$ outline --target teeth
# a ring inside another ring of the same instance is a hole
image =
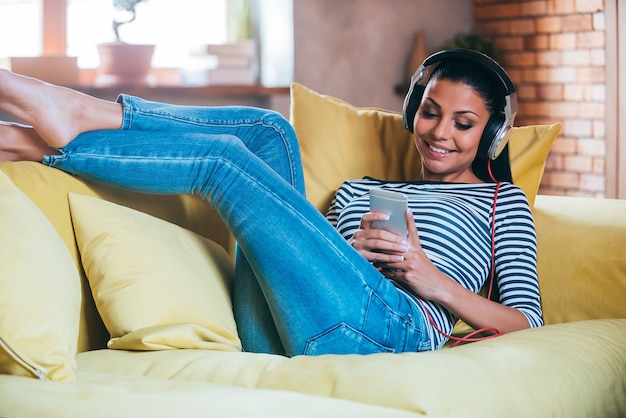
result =
[[[428,145],[431,150],[438,153],[443,154],[451,153],[451,151],[449,150],[438,148],[431,145]]]

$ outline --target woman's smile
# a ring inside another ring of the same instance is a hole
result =
[[[454,152],[454,151],[447,149],[446,149],[439,147],[426,143],[426,144],[435,156],[439,156],[444,157]]]

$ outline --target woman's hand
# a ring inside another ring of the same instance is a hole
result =
[[[382,212],[369,212],[364,214],[361,220],[360,228],[349,241],[354,248],[365,258],[376,265],[378,263],[395,263],[404,261],[404,254],[410,247],[409,240],[386,230],[372,228],[372,223],[376,221],[384,221],[389,219],[389,215]]]
[[[407,211],[406,218],[409,237],[404,238],[390,232],[370,228],[374,220],[387,220],[387,215],[380,212],[371,212],[363,216],[360,230],[355,233],[351,241],[353,246],[379,269],[383,275],[422,299],[429,299],[442,305],[476,329],[485,328],[496,328],[502,333],[528,328],[529,322],[520,311],[492,301],[470,291],[451,279],[439,270],[426,255],[420,243],[417,229],[411,212]]]
[[[382,212],[369,212],[362,217],[359,231],[355,232],[350,242],[359,253],[378,268],[385,277],[393,280],[413,293],[424,297],[429,298],[440,285],[441,281],[450,280],[437,269],[424,252],[421,246],[412,213],[408,210],[405,215],[409,237],[402,237],[386,230],[372,228],[372,222],[377,221],[383,221],[388,219],[388,215]]]
[[[405,215],[408,233],[408,237],[400,242],[408,242],[408,246],[405,251],[400,253],[396,252],[393,254],[403,257],[396,260],[375,260],[374,265],[388,278],[394,281],[411,292],[424,298],[431,299],[436,299],[437,295],[446,284],[452,282],[449,278],[442,273],[432,262],[425,253],[420,243],[418,232],[411,212],[407,211]],[[403,238],[389,232],[394,238],[394,243]],[[387,254],[384,248],[379,248],[377,251]],[[371,221],[369,224],[371,228]]]

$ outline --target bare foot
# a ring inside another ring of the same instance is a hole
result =
[[[45,155],[51,155],[60,153],[56,149],[52,148],[45,142],[41,138],[37,132],[31,127],[13,123],[0,122],[0,162],[5,161],[32,161],[41,162]]]
[[[9,71],[0,69],[0,108],[31,126],[47,144],[58,149],[65,146],[81,133],[94,130],[105,129],[119,129],[121,125],[123,116],[121,105],[116,103],[95,98],[71,89],[46,83],[36,79],[16,74]]]

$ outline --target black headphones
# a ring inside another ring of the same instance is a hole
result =
[[[494,114],[487,123],[482,135],[478,151],[479,156],[493,160],[499,156],[507,144],[517,111],[517,97],[514,85],[506,72],[495,60],[480,52],[469,49],[444,49],[429,56],[412,76],[409,90],[405,98],[403,108],[403,119],[404,127],[412,133],[415,116],[420,105],[426,85],[438,64],[445,60],[463,60],[472,62],[492,75],[502,86],[505,93],[504,102],[504,109]]]

